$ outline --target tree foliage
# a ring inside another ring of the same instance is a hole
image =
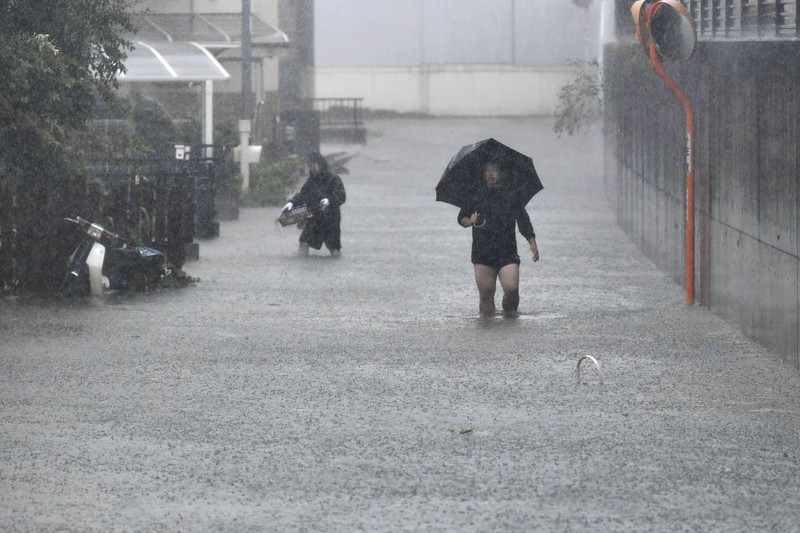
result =
[[[63,217],[74,215],[91,216],[91,209],[96,207],[100,189],[87,173],[81,146],[85,146],[90,136],[89,120],[97,98],[113,100],[119,74],[131,43],[124,37],[135,32],[132,22],[133,0],[0,0],[0,147],[0,201],[14,206],[13,222],[17,230],[18,282],[26,288],[48,288],[56,281],[66,261]]]

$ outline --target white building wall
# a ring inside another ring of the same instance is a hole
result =
[[[563,66],[578,60],[597,59],[600,13],[604,0],[594,0],[587,9],[580,8],[570,0],[315,0],[315,60],[318,67],[330,68],[353,67],[402,67],[432,64],[512,64],[520,66]]]
[[[363,97],[365,108],[430,114],[437,116],[548,115],[556,111],[559,90],[572,80],[580,62],[601,61],[601,35],[611,27],[607,23],[609,11],[613,15],[613,3],[609,0],[596,0],[585,9],[568,0],[315,0],[315,97]]]
[[[507,65],[437,65],[424,67],[388,68],[317,68],[315,84],[317,98],[341,97],[346,98],[359,97],[364,99],[363,107],[374,110],[387,110],[404,113],[423,113],[435,116],[512,116],[551,115],[558,106],[558,91],[575,77],[577,70],[571,67],[515,67]]]

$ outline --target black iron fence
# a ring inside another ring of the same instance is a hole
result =
[[[0,187],[0,290],[16,285],[18,263],[17,258],[18,219],[17,215],[18,205],[15,187]]]
[[[120,170],[112,168],[95,168],[95,172],[106,184],[108,195],[103,211],[106,219],[117,231],[136,235],[144,242],[165,252],[173,265],[179,267],[185,262],[187,249],[195,237],[204,238],[217,237],[219,232],[215,199],[220,191],[237,187],[233,182],[235,171],[231,147],[219,145],[178,146],[173,160],[155,159],[127,162]]]
[[[312,98],[308,103],[308,107],[314,110],[319,115],[320,134],[323,139],[336,140],[362,144],[366,143],[366,130],[363,118],[363,98]]]
[[[231,147],[202,145],[184,148],[180,156],[170,160],[158,159],[127,161],[113,165],[106,162],[94,162],[91,169],[104,183],[106,193],[99,208],[101,219],[96,221],[116,233],[133,238],[165,253],[171,266],[180,268],[194,251],[194,238],[211,238],[219,235],[216,205],[217,195],[226,190],[235,190],[238,186],[234,181],[235,169]],[[30,247],[21,242],[19,229],[21,222],[18,206],[19,180],[0,179],[0,288],[16,286],[22,257],[20,251]],[[73,215],[87,217],[84,212]]]
[[[794,39],[800,37],[797,18],[800,7],[800,0],[684,0],[683,2],[695,20],[699,39],[745,39],[757,37],[761,38]]]
[[[289,152],[304,155],[313,151],[319,151],[320,141],[329,141],[360,144],[365,144],[368,139],[364,122],[363,98],[347,98],[315,98],[303,100],[297,109],[283,110],[280,115],[280,122],[285,146]]]

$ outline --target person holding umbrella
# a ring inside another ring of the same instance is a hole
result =
[[[534,230],[525,206],[529,200],[543,188],[530,158],[491,138],[462,148],[451,161],[437,187],[437,200],[460,206],[457,221],[463,227],[472,229],[472,242],[471,259],[479,295],[479,313],[484,316],[494,316],[496,287],[498,279],[503,290],[502,309],[509,316],[516,315],[519,304],[519,258],[516,237],[516,227],[528,243],[534,262],[540,260]]]
[[[519,303],[519,269],[520,259],[517,249],[515,226],[528,242],[534,262],[539,260],[539,254],[531,221],[524,205],[519,205],[503,188],[503,171],[499,162],[487,162],[484,168],[483,175],[486,186],[486,194],[476,200],[474,209],[461,209],[458,215],[458,221],[461,226],[472,229],[472,248],[471,259],[474,266],[475,279],[479,293],[479,310],[482,316],[492,316],[495,312],[495,293],[498,279],[503,290],[502,308],[506,314],[516,314]]]
[[[327,160],[320,154],[316,152],[310,154],[308,158],[309,176],[298,193],[293,196],[283,208],[283,212],[291,211],[296,205],[305,205],[310,209],[314,209],[314,216],[307,220],[299,238],[299,254],[305,256],[309,254],[309,248],[320,249],[323,243],[329,250],[332,257],[341,257],[341,212],[340,207],[346,202],[346,192],[341,178],[336,174],[328,170]]]

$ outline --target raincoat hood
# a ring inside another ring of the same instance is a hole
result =
[[[310,165],[315,163],[320,166],[320,173],[324,173],[328,171],[328,165],[327,161],[319,152],[313,152],[308,155],[307,162]]]

